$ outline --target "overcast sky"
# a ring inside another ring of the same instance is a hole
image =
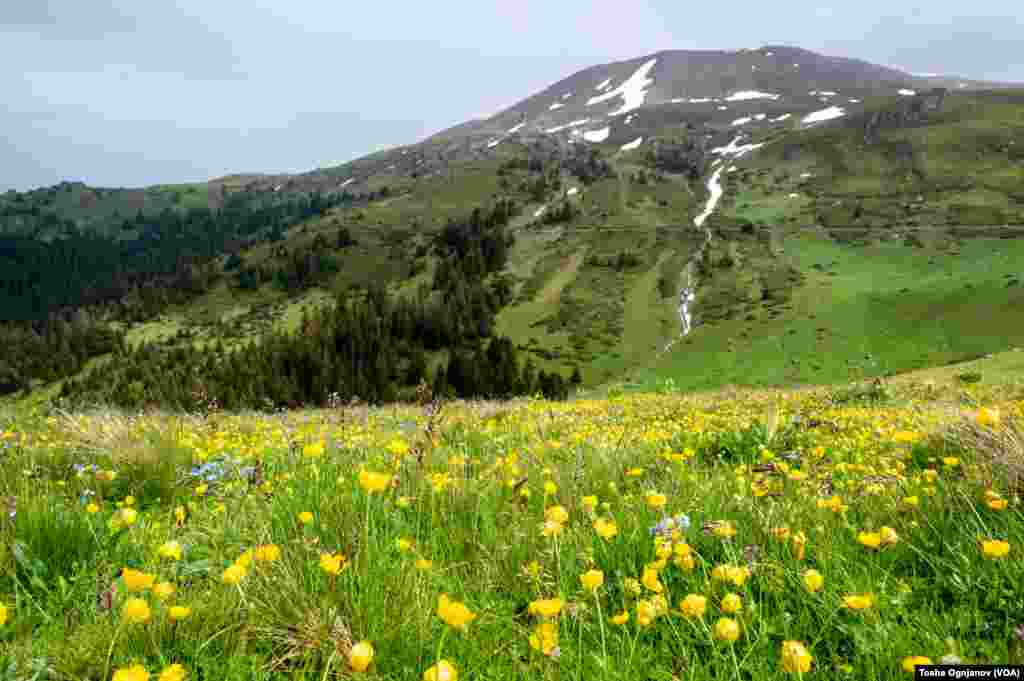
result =
[[[343,162],[386,147],[411,143],[469,118],[492,114],[583,68],[667,49],[733,49],[786,44],[834,55],[854,57],[919,73],[933,72],[979,79],[1024,81],[1024,11],[1018,1],[901,3],[885,1],[798,3],[779,0],[759,3],[596,0],[435,1],[242,0],[0,0],[0,190],[33,188],[73,179],[100,186],[131,186],[205,180],[235,172],[299,172]]]

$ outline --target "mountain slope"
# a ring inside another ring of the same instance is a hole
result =
[[[131,344],[157,339],[175,349],[261,339],[273,328],[301,328],[302,310],[316,300],[333,304],[339,292],[382,285],[396,297],[436,305],[447,265],[433,247],[447,223],[509,198],[518,208],[504,229],[512,239],[504,266],[485,275],[481,285],[503,300],[487,332],[506,336],[540,368],[567,373],[578,366],[586,383],[602,382],[640,370],[648,387],[667,375],[683,387],[708,387],[728,382],[823,382],[845,379],[869,349],[876,362],[863,370],[879,373],[939,363],[1020,343],[1021,330],[1001,311],[1022,303],[1011,272],[994,259],[996,240],[976,240],[968,227],[1024,222],[1024,92],[1002,88],[976,90],[980,83],[915,77],[886,67],[779,46],[744,51],[668,52],[586,69],[492,117],[448,129],[418,144],[382,151],[343,165],[292,176],[236,175],[212,181],[196,192],[196,204],[215,205],[233,196],[271,205],[311,192],[346,196],[316,217],[297,219],[275,230],[256,229],[203,269],[187,298],[161,308],[162,318],[139,324],[116,319]],[[698,253],[692,332],[680,342],[680,291],[687,283],[687,265]],[[707,250],[693,219],[707,207],[711,177],[724,189],[705,224],[713,237]],[[929,309],[949,318],[945,327],[897,323],[902,313],[917,318]],[[42,192],[34,210],[67,215],[74,197],[51,201]],[[451,348],[434,348],[426,359],[431,372],[451,359]],[[958,313],[978,289],[986,292],[986,304]],[[797,351],[785,338],[794,329],[807,337]],[[93,212],[88,225],[110,229],[102,211]],[[953,90],[922,89],[936,81],[957,85]],[[141,191],[155,201],[170,188],[155,188]],[[928,272],[897,286],[911,272]],[[1014,239],[1006,252],[1018,256]]]

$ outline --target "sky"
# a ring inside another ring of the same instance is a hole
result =
[[[0,191],[79,181],[102,187],[131,187],[206,180],[239,172],[300,172],[338,164],[384,148],[413,143],[454,124],[495,113],[584,68],[668,49],[735,49],[786,44],[832,55],[853,57],[918,73],[940,73],[968,78],[1024,82],[1024,8],[1015,0],[902,4],[897,1],[704,3],[573,0],[345,2],[320,0],[11,0],[0,3]]]

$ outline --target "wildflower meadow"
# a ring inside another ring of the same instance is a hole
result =
[[[0,417],[0,537],[0,674],[5,678],[159,681],[190,679],[652,679],[911,678],[916,664],[1024,662],[1024,526],[1019,497],[1024,485],[1024,400],[1006,393],[981,396],[968,389],[940,400],[918,385],[894,400],[840,401],[827,391],[739,392],[727,395],[615,394],[599,399],[464,402],[299,411],[275,414],[66,413],[54,411]]]

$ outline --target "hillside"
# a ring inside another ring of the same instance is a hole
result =
[[[8,233],[47,241],[85,229],[122,243],[149,233],[145,248],[165,253],[172,215],[239,204],[254,217],[224,226],[225,239],[193,258],[175,296],[154,295],[169,288],[169,280],[138,278],[139,289],[105,299],[89,320],[123,333],[128,347],[158,341],[164,350],[242,346],[276,331],[303,329],[315,304],[352,300],[354,292],[382,286],[395,300],[428,307],[449,300],[451,252],[438,245],[447,224],[472,224],[471,214],[510,200],[516,207],[502,228],[510,244],[496,267],[470,276],[471,289],[486,293],[490,313],[475,312],[482,339],[505,335],[537,368],[566,375],[577,368],[589,386],[630,375],[649,387],[669,378],[688,390],[727,384],[826,383],[935,365],[1006,349],[1024,341],[1018,318],[1005,312],[1020,304],[1018,233],[1003,226],[1024,224],[1024,90],[966,80],[916,77],[885,67],[779,46],[733,52],[671,51],[583,70],[487,120],[467,122],[417,144],[377,153],[341,166],[292,176],[236,175],[194,186],[102,191],[76,184],[0,197],[1,224]],[[82,342],[78,362],[61,368],[27,369],[7,357],[7,375],[20,372],[49,396],[83,366],[105,366],[112,345]],[[430,375],[453,359],[452,346],[423,348]],[[692,290],[692,330],[680,343],[680,292]],[[148,302],[126,317],[123,303],[141,297]],[[693,224],[706,211],[708,234]],[[259,216],[273,207],[273,229]],[[123,228],[129,216],[141,229]]]

